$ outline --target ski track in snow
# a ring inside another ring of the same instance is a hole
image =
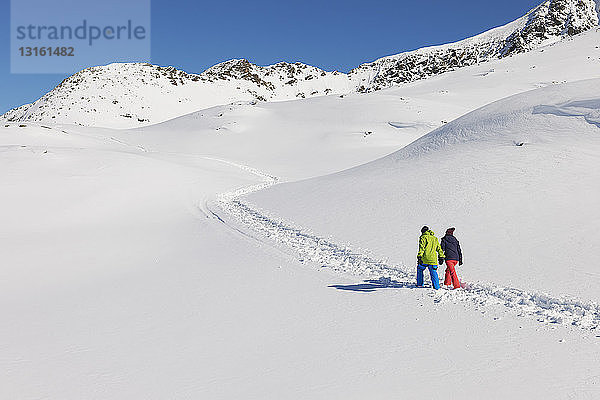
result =
[[[262,183],[245,187],[229,192],[217,195],[215,204],[228,216],[224,218],[211,210],[214,217],[241,233],[254,238],[267,239],[277,246],[291,252],[302,262],[308,262],[342,273],[355,275],[369,279],[376,279],[378,287],[401,288],[415,288],[415,268],[409,269],[401,266],[391,265],[385,260],[372,258],[368,251],[338,244],[307,231],[294,227],[282,220],[271,216],[242,201],[240,197],[272,186],[280,182],[278,178],[248,166],[221,159],[207,158],[234,166],[258,176],[263,179]],[[600,325],[600,306],[594,302],[587,302],[567,297],[556,298],[546,294],[529,292],[520,289],[505,287],[484,283],[468,283],[464,289],[452,290],[441,289],[433,293],[434,302],[453,301],[463,301],[479,306],[497,305],[505,307],[519,316],[527,316],[532,317],[543,323],[572,325],[587,330],[596,330]],[[234,221],[233,225],[242,226],[247,232],[242,231],[227,222]]]

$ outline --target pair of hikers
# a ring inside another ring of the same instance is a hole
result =
[[[443,265],[445,260],[446,266],[444,285],[448,286],[452,285],[454,289],[461,287],[455,268],[457,264],[462,266],[462,253],[459,242],[454,236],[455,228],[448,228],[440,243],[433,232],[425,225],[421,230],[421,235],[419,241],[419,249],[417,257],[417,287],[423,287],[423,274],[425,269],[429,269],[433,288],[437,290],[441,287],[437,271],[438,265]]]

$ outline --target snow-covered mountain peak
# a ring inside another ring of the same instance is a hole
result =
[[[172,67],[162,67],[145,63],[115,63],[107,65],[87,68],[63,80],[58,86],[31,105],[23,106],[3,116],[8,120],[49,122],[116,127],[126,127],[149,123],[158,115],[169,116],[170,112],[157,107],[158,103],[171,109],[175,106],[182,109],[190,102],[188,94],[203,81],[201,76],[187,73]]]
[[[176,86],[198,81],[203,78],[196,74],[190,74],[171,66],[164,67],[147,63],[113,63],[103,66],[98,66],[87,68],[65,79],[55,89],[62,88],[68,90],[74,90],[76,86],[89,84],[91,82],[102,82],[101,85],[109,83],[115,83],[119,82],[130,84],[134,82],[158,86],[165,84],[169,84]]]
[[[230,60],[212,67],[201,74],[191,74],[172,67],[164,67],[143,63],[117,63],[85,69],[67,78],[51,91],[32,104],[22,106],[3,115],[3,119],[9,121],[31,121],[76,124],[120,128],[128,128],[156,123],[201,109],[239,101],[268,101],[287,100],[325,95],[332,93],[346,93],[352,90],[346,75],[335,72],[326,72],[318,68],[300,64],[281,63],[265,67],[255,65],[246,60]]]
[[[573,36],[598,26],[599,21],[597,0],[547,0],[522,17],[508,24],[458,42],[419,49],[409,52],[381,58],[371,63],[366,63],[351,71],[349,75],[357,82],[357,91],[367,92],[421,79],[463,67],[532,50],[569,36]]]
[[[596,0],[548,0],[533,10],[524,17],[527,21],[524,27],[516,31],[507,38],[505,47],[502,51],[502,57],[527,50],[549,40],[557,40],[563,37],[576,35],[597,26],[599,22],[598,12],[600,5]]]
[[[113,64],[85,69],[64,80],[61,84],[37,101],[10,111],[2,116],[3,120],[70,123],[121,128],[134,127],[156,123],[205,108],[240,101],[277,101],[353,92],[370,92],[426,78],[465,67],[526,52],[580,33],[598,26],[600,0],[546,0],[524,16],[506,25],[454,43],[423,48],[382,58],[362,65],[346,74],[335,71],[330,72],[298,62],[292,63],[282,62],[266,66],[258,66],[245,59],[234,59],[220,63],[199,74],[192,74],[173,68],[140,63]]]
[[[276,90],[278,85],[293,85],[302,80],[307,81],[335,76],[346,76],[336,71],[332,72],[328,72],[318,68],[298,62],[294,63],[282,62],[273,65],[263,66],[256,65],[245,59],[234,59],[216,65],[206,70],[200,75],[210,80],[244,80],[252,82],[259,86],[263,86],[272,91]]]

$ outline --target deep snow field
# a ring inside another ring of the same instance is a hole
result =
[[[149,150],[157,149],[179,153],[191,152],[229,159],[261,169],[287,180],[293,180],[318,176],[363,164],[393,152],[440,126],[484,105],[524,91],[580,80],[596,78],[600,69],[600,30],[593,30],[535,51],[458,70],[401,86],[368,94],[351,94],[326,96],[303,100],[261,103],[236,103],[203,110],[148,127],[111,133],[126,142],[141,143]]]
[[[385,158],[339,173],[296,183],[285,184],[253,194],[249,200],[271,213],[327,236],[334,236],[337,242],[355,244],[402,265],[413,266],[415,239],[422,225],[427,225],[442,235],[447,227],[455,226],[469,260],[465,273],[467,277],[525,289],[533,289],[594,300],[600,292],[600,271],[594,258],[595,248],[587,238],[600,223],[600,95],[600,78],[540,89],[503,99],[451,122]],[[325,198],[329,207],[322,206]]]
[[[334,96],[275,103],[236,103],[200,111],[159,124],[131,131],[74,126],[8,123],[0,129],[0,179],[3,189],[0,205],[0,293],[2,306],[0,399],[387,399],[392,398],[595,399],[600,397],[599,243],[595,234],[600,196],[600,66],[599,32],[593,31],[534,52],[462,69],[418,82],[365,95]],[[456,226],[466,263],[457,271],[470,288],[453,291],[415,288],[412,279],[420,227],[427,223],[439,236],[448,226]]]

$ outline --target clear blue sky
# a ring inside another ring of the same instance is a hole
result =
[[[260,66],[282,61],[299,61],[329,70],[347,71],[360,64],[384,56],[425,46],[460,40],[514,20],[542,2],[542,0],[514,0],[494,1],[472,0],[449,1],[445,0],[342,0],[317,1],[309,0],[291,2],[279,0],[231,1],[227,2],[198,0],[185,2],[161,0],[153,0],[151,16],[152,64],[171,65],[189,72],[201,72],[212,65],[233,58],[246,58]],[[23,75],[10,73],[9,44],[10,25],[9,0],[0,0],[2,7],[0,11],[0,51],[2,55],[0,67],[0,112],[35,100],[58,84],[67,75]]]

